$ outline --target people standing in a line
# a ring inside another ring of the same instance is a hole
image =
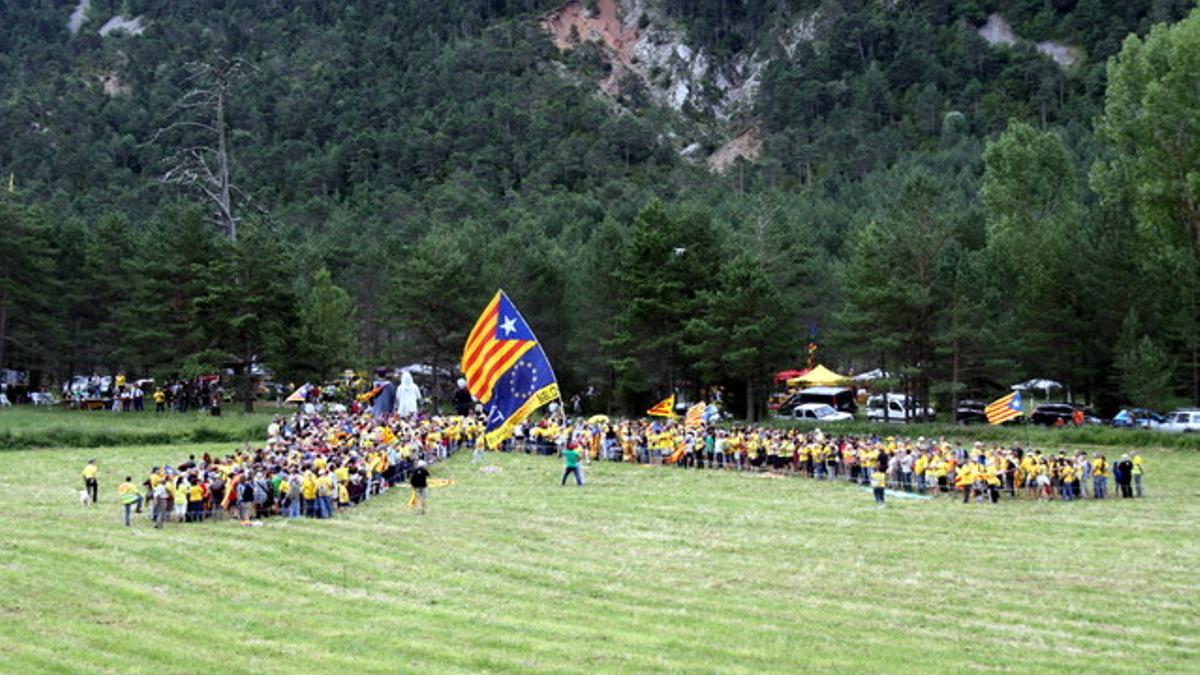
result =
[[[94,504],[98,502],[98,467],[95,459],[89,459],[81,474],[84,484],[85,489],[87,492],[91,503]]]
[[[133,484],[131,476],[126,476],[124,481],[118,488],[118,493],[124,512],[124,522],[127,527],[131,526],[131,511],[136,505],[136,513],[141,514],[143,498],[139,493],[137,487]]]
[[[583,481],[579,466],[580,458],[580,454],[574,444],[569,444],[563,453],[564,461],[564,471],[561,479],[560,486],[564,485],[568,476],[574,475],[577,485],[582,487]]]
[[[410,474],[410,484],[414,492],[414,507],[418,515],[423,515],[426,510],[429,472],[425,461],[421,460],[417,462],[416,467]]]

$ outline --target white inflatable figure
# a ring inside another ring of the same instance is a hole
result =
[[[402,380],[397,390],[396,396],[397,400],[396,409],[397,414],[401,416],[407,416],[416,415],[418,408],[418,403],[421,393],[419,388],[414,382],[409,371],[402,373]]]

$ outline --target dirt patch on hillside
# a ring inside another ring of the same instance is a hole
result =
[[[552,34],[556,46],[563,50],[572,49],[582,42],[593,42],[602,46],[604,55],[611,68],[609,74],[601,83],[601,88],[607,93],[614,96],[619,94],[619,81],[622,75],[632,69],[631,53],[639,35],[635,27],[626,28],[618,15],[616,0],[594,0],[595,11],[590,11],[581,0],[572,0],[545,15],[540,22],[543,28]]]
[[[739,158],[749,162],[754,162],[760,157],[763,145],[760,130],[755,126],[750,126],[720,147],[709,156],[707,163],[709,170],[718,173],[723,173],[735,163]]]

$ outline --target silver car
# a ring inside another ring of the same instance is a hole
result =
[[[1154,425],[1151,427],[1161,431],[1187,433],[1200,432],[1200,409],[1184,409],[1174,411],[1166,415],[1162,422]]]

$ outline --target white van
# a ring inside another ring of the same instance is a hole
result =
[[[1162,422],[1152,425],[1151,428],[1168,432],[1191,433],[1200,432],[1200,410],[1194,409],[1182,409],[1171,412],[1167,415]]]
[[[907,421],[917,422],[921,421],[922,408],[916,399],[900,394],[888,393],[886,397],[886,410],[885,408],[885,395],[873,395],[868,398],[867,405],[867,418],[871,421],[882,422],[886,421],[891,422],[903,423]],[[928,421],[934,421],[936,411],[931,407],[924,407],[924,413]],[[908,410],[907,420],[905,413],[906,406]]]

